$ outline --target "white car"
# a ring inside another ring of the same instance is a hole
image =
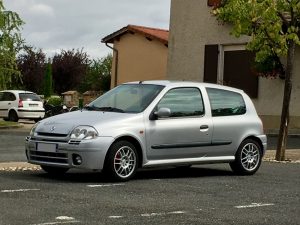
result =
[[[20,90],[6,90],[4,91],[0,91],[0,118],[4,118],[4,120],[8,120],[16,122],[20,119],[33,119],[35,122],[43,118],[45,114],[45,111],[43,107],[43,103],[39,96],[32,92]]]

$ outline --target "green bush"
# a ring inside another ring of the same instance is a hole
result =
[[[50,96],[52,97],[48,98],[47,103],[52,105],[55,106],[61,105],[63,101],[59,96]]]

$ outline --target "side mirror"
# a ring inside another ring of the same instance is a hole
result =
[[[171,116],[171,110],[168,108],[160,108],[159,110],[154,112],[151,114],[149,119],[152,120],[157,120],[159,118],[167,118]]]

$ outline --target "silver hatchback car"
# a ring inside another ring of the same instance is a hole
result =
[[[218,85],[192,82],[159,81],[128,82],[113,89],[92,102],[81,110],[63,114],[45,119],[35,125],[26,139],[26,155],[29,163],[40,165],[47,173],[60,174],[71,168],[86,169],[103,171],[115,180],[124,181],[133,177],[138,168],[172,165],[177,166],[189,166],[194,164],[215,163],[229,163],[234,172],[244,175],[254,174],[260,166],[267,144],[267,139],[263,132],[262,123],[250,98],[241,90]]]

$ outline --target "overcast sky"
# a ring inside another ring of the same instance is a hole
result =
[[[110,51],[105,45],[101,43],[101,39],[107,35],[129,24],[146,26],[169,29],[170,5],[170,0],[4,0],[4,5],[7,10],[11,10],[17,12],[26,24],[23,26],[22,35],[27,43],[37,48],[42,48],[45,53],[49,56],[53,56],[56,52],[60,52],[61,49],[67,50],[72,48],[79,49],[83,48],[91,58],[96,58],[106,56]]]

